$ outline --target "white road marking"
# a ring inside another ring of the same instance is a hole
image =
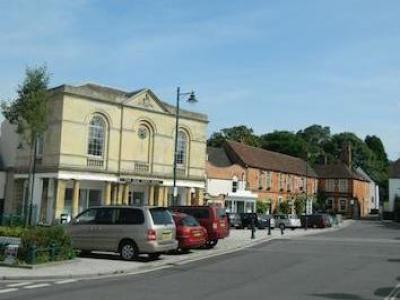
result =
[[[74,279],[68,279],[66,280],[56,281],[55,284],[65,284],[70,283],[78,281]]]
[[[18,289],[16,288],[7,288],[9,289],[4,289],[0,290],[0,294],[11,292],[18,291]]]
[[[8,284],[7,287],[19,287],[32,284],[34,282],[18,282],[20,283]]]
[[[400,284],[399,284],[394,287],[394,288],[390,293],[384,300],[396,300],[400,298],[396,297],[400,295]]]
[[[22,287],[25,289],[31,289],[45,287],[50,286],[50,284],[48,283],[42,283],[44,284],[39,284],[27,286]]]

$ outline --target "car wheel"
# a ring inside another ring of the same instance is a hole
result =
[[[92,251],[90,250],[80,250],[79,255],[83,256],[90,255]]]
[[[206,248],[210,249],[214,248],[217,244],[218,243],[218,239],[214,240],[208,240],[206,243]]]
[[[283,223],[279,224],[279,228],[282,230],[285,230],[285,224],[281,224]]]
[[[130,260],[136,259],[138,255],[138,251],[137,247],[133,241],[126,240],[128,241],[122,241],[120,248],[120,255],[122,259],[127,261]]]
[[[150,253],[149,255],[148,253],[149,259],[154,260],[160,259],[159,258],[161,254],[159,253]]]
[[[178,248],[178,253],[183,254],[188,254],[190,251],[190,249],[186,248]]]

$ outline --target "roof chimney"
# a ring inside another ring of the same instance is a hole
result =
[[[350,168],[352,167],[352,151],[351,144],[349,143],[344,143],[342,147],[341,160],[344,163]]]

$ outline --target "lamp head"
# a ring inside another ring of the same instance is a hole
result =
[[[193,90],[190,94],[188,100],[187,98],[187,102],[192,103],[197,103],[198,101],[195,96],[195,94]]]

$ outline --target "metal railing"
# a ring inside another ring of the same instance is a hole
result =
[[[102,159],[91,158],[87,158],[87,165],[88,167],[103,168],[104,166],[104,160]]]

